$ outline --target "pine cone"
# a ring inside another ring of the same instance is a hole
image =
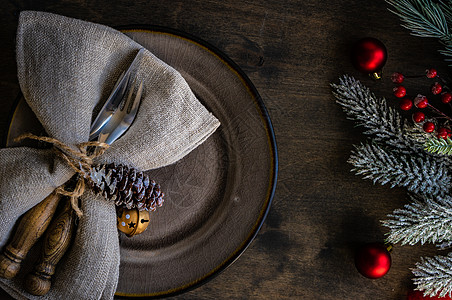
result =
[[[128,209],[137,208],[141,211],[142,210],[154,211],[158,207],[162,207],[164,194],[161,191],[160,185],[153,180],[149,179],[148,175],[138,171],[136,169],[121,165],[117,165],[113,164],[107,164],[95,166],[91,169],[89,184],[96,193],[101,193],[107,199],[115,202],[116,206],[122,206]]]

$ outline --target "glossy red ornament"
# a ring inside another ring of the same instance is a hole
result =
[[[368,278],[375,279],[379,278],[385,275],[389,270],[391,266],[391,257],[389,252],[387,246],[381,243],[369,243],[360,247],[357,251],[355,257],[355,265],[358,271],[364,276]]]
[[[410,291],[407,296],[406,300],[448,300],[452,299],[448,296],[442,297],[441,298],[436,296],[431,297],[429,296],[424,296],[422,291]]]
[[[352,62],[355,68],[361,72],[365,73],[372,74],[375,79],[381,78],[381,70],[385,64],[387,59],[387,52],[386,48],[382,42],[374,38],[368,37],[360,40],[355,44],[352,50],[351,56]]]

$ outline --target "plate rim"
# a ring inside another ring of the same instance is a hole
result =
[[[248,90],[256,104],[267,133],[268,146],[271,153],[271,162],[272,166],[268,185],[265,205],[262,208],[258,218],[248,236],[231,254],[231,255],[209,272],[198,278],[188,283],[169,290],[155,293],[131,293],[115,292],[115,297],[128,298],[158,298],[175,296],[195,289],[208,282],[213,279],[225,270],[237,260],[245,251],[250,245],[257,235],[263,224],[268,214],[275,194],[278,172],[278,155],[276,139],[272,123],[270,117],[261,97],[252,82],[239,66],[223,52],[208,42],[200,38],[179,30],[163,26],[137,24],[139,25],[125,25],[114,28],[124,33],[129,32],[140,31],[170,35],[174,37],[183,39],[198,46],[209,52],[226,65],[229,69],[235,73]],[[3,147],[6,147],[11,128],[12,123],[18,107],[22,95],[20,92],[13,104],[12,108],[9,114],[8,127],[7,133],[2,140]]]

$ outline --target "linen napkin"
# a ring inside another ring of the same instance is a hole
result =
[[[88,141],[90,127],[93,116],[93,110],[106,100],[121,72],[128,67],[142,46],[118,31],[106,26],[43,12],[24,11],[20,15],[17,36],[17,62],[19,82],[23,95],[49,135],[70,146]],[[136,118],[131,128],[104,153],[96,158],[96,163],[122,163],[144,171],[165,166],[178,161],[208,138],[220,124],[218,120],[200,103],[180,74],[146,50],[134,63],[138,80],[144,83],[143,98]],[[18,276],[12,280],[0,279],[0,286],[19,299],[112,299],[116,288],[119,274],[119,245],[114,204],[86,189],[81,198],[81,208],[84,214],[79,221],[75,240],[66,255],[57,266],[50,292],[43,297],[35,297],[23,291],[22,280],[30,266],[23,266]],[[57,187],[67,181],[75,172],[51,150],[18,147],[0,150],[0,248],[5,245],[18,218],[29,209],[39,203]]]

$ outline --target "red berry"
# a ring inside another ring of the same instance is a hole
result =
[[[430,133],[434,131],[435,129],[435,125],[431,122],[425,122],[423,126],[423,130],[428,133]]]
[[[404,81],[404,75],[400,73],[396,72],[391,75],[391,79],[393,83],[400,84]]]
[[[431,69],[427,69],[426,72],[426,76],[429,78],[435,78],[437,75],[437,70],[433,68],[429,68]]]
[[[402,99],[399,104],[401,109],[406,111],[411,109],[413,105],[412,101],[410,99],[406,98],[404,99]]]
[[[393,89],[394,95],[398,98],[403,98],[406,94],[406,89],[402,86],[398,86]]]
[[[415,112],[412,116],[412,118],[414,122],[419,123],[423,122],[425,119],[425,114],[422,112]]]
[[[437,132],[437,137],[440,138],[446,139],[452,135],[451,132],[451,130],[447,128],[441,127],[443,128],[439,128]]]
[[[418,108],[424,108],[428,106],[428,100],[425,96],[418,94],[414,100],[414,105]]]
[[[441,101],[446,104],[452,101],[452,94],[448,92],[446,92],[442,94],[441,97]]]
[[[442,92],[442,88],[441,84],[440,84],[437,82],[435,82],[432,87],[431,90],[434,95],[437,95],[441,93]]]

